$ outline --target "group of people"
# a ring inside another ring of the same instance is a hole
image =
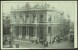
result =
[[[3,39],[3,46],[9,45],[10,48],[12,48],[12,43],[13,45],[12,41],[13,43],[13,39],[6,37]]]
[[[67,40],[67,36],[66,35],[62,35],[58,34],[60,35],[55,36],[53,39],[52,43],[56,43],[54,42],[58,43],[62,41],[63,41]]]
[[[13,48],[14,38],[9,38],[5,37],[3,40],[3,46],[9,45],[8,49],[9,48]],[[19,44],[17,43],[15,44],[16,48],[19,48]]]
[[[45,47],[49,46],[48,45],[48,41],[47,43],[46,38],[44,41],[43,38],[38,38],[35,40],[31,40],[32,43],[36,42],[34,43],[39,44],[40,44],[44,46]]]
[[[52,43],[58,43],[64,40],[67,40],[67,36],[65,35],[61,36],[63,35],[57,35],[53,38]],[[38,38],[40,39],[32,40],[31,39],[32,44],[34,41],[36,44],[40,43],[45,47],[49,46],[48,45],[48,40],[47,42],[45,38],[45,40],[42,38]],[[11,39],[5,38],[3,41],[3,45],[5,45],[7,41],[8,42],[9,42],[10,47],[12,48],[13,40],[15,38],[9,38]],[[16,48],[19,48],[19,44],[16,44]]]
[[[58,34],[60,35],[56,35],[53,39],[51,43],[53,44],[54,43],[59,43],[59,42],[67,40],[67,36],[65,35],[64,35]],[[32,39],[32,43],[35,42],[36,44],[40,43],[45,47],[47,47],[49,43],[45,38],[45,40],[42,38],[40,38],[34,41]]]

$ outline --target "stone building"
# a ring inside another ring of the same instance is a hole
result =
[[[28,3],[24,6],[24,7],[16,9],[11,10],[11,19],[12,17],[11,22],[11,30],[13,31],[10,33],[18,39],[28,39],[28,40],[36,38],[41,39],[45,40],[43,41],[47,40],[51,42],[52,35],[53,37],[56,33],[57,34],[61,33],[62,21],[62,19],[64,15],[61,13],[64,13],[57,10],[54,8],[48,7],[47,4],[45,4],[42,6],[43,5],[38,5],[38,4],[33,6],[32,8]]]

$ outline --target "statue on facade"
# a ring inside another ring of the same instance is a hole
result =
[[[28,2],[27,2],[25,6],[27,8],[25,9],[30,9],[31,7]]]
[[[45,6],[44,4],[45,8],[49,8],[50,5],[46,3],[45,2]]]
[[[38,2],[37,4],[33,6],[33,8],[37,8],[37,10],[40,6]]]

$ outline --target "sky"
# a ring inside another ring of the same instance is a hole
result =
[[[64,11],[65,15],[69,14],[70,16],[71,21],[74,21],[77,14],[77,2],[75,1],[23,1],[25,2],[21,1],[3,1],[2,4],[2,12],[5,12],[3,13],[9,14],[11,10],[11,8],[14,9],[18,8],[17,7],[18,5],[20,9],[21,7],[25,6],[26,2],[29,2],[32,7],[34,4],[41,3],[39,4],[46,3],[51,5],[49,6],[52,6],[59,10],[60,11]]]

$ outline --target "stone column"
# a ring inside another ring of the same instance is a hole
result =
[[[31,23],[31,14],[29,12],[29,23]]]
[[[22,25],[21,27],[21,39],[22,37]]]
[[[20,27],[18,27],[18,30],[19,38],[20,40]]]
[[[17,23],[19,23],[19,19],[20,17],[18,13],[16,16]]]
[[[26,39],[29,39],[29,28],[30,27],[26,26]]]
[[[36,12],[35,23],[37,23],[37,17],[38,17]]]
[[[26,26],[26,39],[30,38],[29,37],[28,32],[28,26]]]
[[[25,14],[23,15],[24,17],[24,24],[26,20]]]
[[[13,26],[13,36],[15,36],[15,26]]]
[[[48,22],[48,15],[46,15],[46,22]]]
[[[36,38],[37,36],[37,25],[36,27]]]
[[[52,24],[51,27],[51,31],[50,36],[51,40],[50,38],[50,43],[52,43],[52,31],[53,33],[52,28]]]
[[[22,39],[22,26],[19,26],[19,39]]]
[[[13,34],[13,26],[11,24],[10,34],[11,32],[10,36],[14,35]]]
[[[29,38],[29,25],[28,27],[28,40]]]
[[[48,37],[49,39],[48,34],[48,25],[47,23],[46,30],[46,41],[50,41],[49,40]]]
[[[26,29],[26,39],[27,37],[27,25],[25,31]]]
[[[32,15],[30,14],[29,13],[30,20],[29,20],[31,24],[31,21],[32,17],[31,19]]]
[[[43,15],[43,21],[45,24],[46,21],[46,17],[45,19],[46,15],[44,13]]]
[[[39,29],[37,25],[37,38],[39,38]]]
[[[39,23],[39,14],[37,14],[37,23]]]
[[[13,26],[13,31],[12,29],[13,33],[13,36],[15,36],[14,30],[15,28],[15,26]]]
[[[11,23],[14,23],[13,18],[14,17],[12,13],[10,19],[11,17]]]
[[[35,32],[35,36],[37,39],[37,26],[36,25],[34,30]]]
[[[15,26],[15,36],[17,39],[17,26]]]

